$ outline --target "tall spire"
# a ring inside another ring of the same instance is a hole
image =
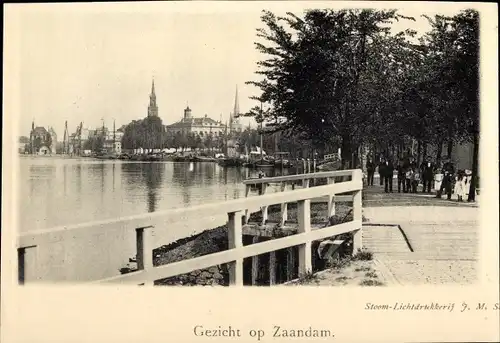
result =
[[[158,108],[156,102],[156,97],[155,90],[154,79],[153,77],[152,83],[152,87],[150,96],[150,100],[148,108],[148,117],[151,116],[158,116]]]
[[[240,112],[239,108],[238,91],[238,86],[236,85],[235,99],[233,115],[235,118],[239,117]]]

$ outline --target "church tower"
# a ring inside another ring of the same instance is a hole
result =
[[[241,132],[242,130],[242,126],[239,121],[240,112],[239,105],[238,92],[238,88],[236,84],[236,89],[234,107],[233,112],[230,114],[229,129],[230,132],[238,131]]]
[[[154,79],[153,78],[152,84],[152,88],[150,96],[150,100],[148,108],[148,117],[154,116],[158,116],[158,108],[156,102],[155,87],[154,83]]]

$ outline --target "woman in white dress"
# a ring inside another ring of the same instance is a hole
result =
[[[435,174],[434,179],[434,190],[439,191],[441,187],[444,176],[440,168],[439,171]]]
[[[466,195],[466,179],[464,173],[460,171],[457,175],[455,185],[454,192],[457,196],[457,201],[462,202]]]

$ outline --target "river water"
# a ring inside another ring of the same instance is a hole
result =
[[[24,157],[20,157],[20,231],[24,232],[66,225],[78,224],[92,221],[115,218],[201,204],[214,201],[221,201],[244,197],[246,192],[242,181],[249,177],[255,177],[256,171],[245,168],[224,168],[211,162],[197,163],[157,162],[131,162],[116,160],[107,160],[77,159],[50,157]]]
[[[56,157],[32,157],[22,156],[20,160],[19,183],[19,232],[26,232],[105,220],[112,220],[134,215],[192,206],[209,202],[229,200],[245,196],[244,179],[255,176],[256,172],[243,168],[224,168],[214,163],[190,163],[158,162],[150,163],[109,160],[76,159]],[[59,231],[63,236],[48,236],[50,240],[33,250],[25,266],[25,281],[61,281],[78,282],[96,280],[118,275],[120,270],[136,252],[136,239],[135,230],[123,230],[120,223],[112,222],[102,226],[93,224],[84,230]],[[151,230],[153,247],[157,247],[204,230],[222,225],[228,220],[222,208],[220,212],[208,218],[188,218],[175,224],[154,226]],[[281,171],[272,171],[268,176],[280,175]],[[277,191],[279,186],[269,187],[270,192]]]

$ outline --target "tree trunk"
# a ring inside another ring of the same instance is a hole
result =
[[[447,147],[447,158],[451,159],[453,147],[453,141],[450,136],[449,140],[448,138]]]
[[[473,143],[474,144],[473,151],[473,155],[472,176],[471,181],[468,198],[468,201],[475,201],[476,189],[476,184],[478,180],[478,169],[479,141],[478,132],[474,132]]]
[[[427,152],[428,144],[429,143],[425,142],[423,144],[423,154],[422,161],[425,161],[427,157]]]
[[[418,141],[417,150],[417,156],[416,163],[418,167],[420,164],[421,157],[422,143],[419,139]]]
[[[352,155],[351,142],[350,137],[346,136],[344,136],[343,138],[342,136],[341,149],[341,168],[344,169],[348,169],[350,168],[350,164],[352,161],[351,159]]]
[[[437,152],[436,161],[437,165],[439,165],[441,160],[443,145],[443,140],[441,139],[440,138],[437,147]]]

